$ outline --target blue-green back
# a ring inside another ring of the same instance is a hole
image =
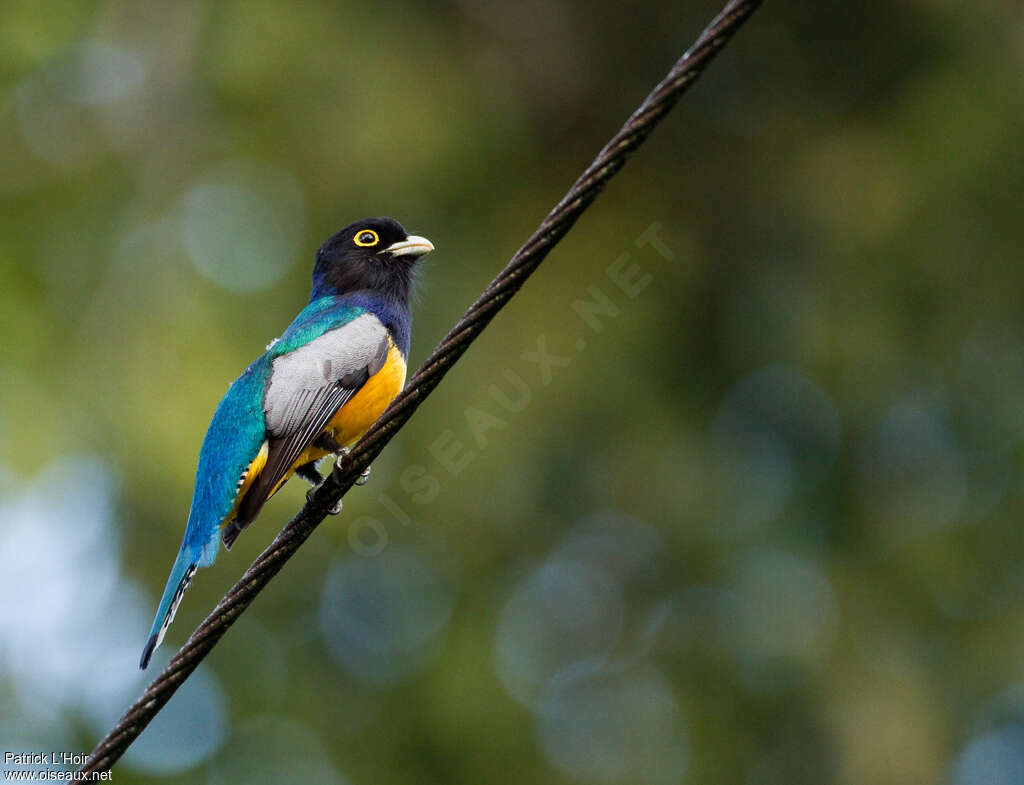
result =
[[[263,402],[274,358],[298,349],[328,331],[344,325],[364,312],[363,308],[345,301],[345,297],[323,297],[311,302],[300,312],[282,335],[234,381],[218,405],[201,448],[191,511],[182,548],[189,550],[200,565],[207,566],[216,558],[219,542],[219,526],[233,506],[240,477],[252,461],[266,437],[266,428]]]

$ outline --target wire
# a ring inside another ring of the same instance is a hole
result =
[[[244,573],[140,697],[94,749],[80,772],[106,771],[110,769],[230,627],[327,515],[328,510],[344,495],[492,319],[524,283],[623,165],[737,30],[761,4],[761,0],[730,0],[607,144],[519,250],[439,344],[403,390],[309,501]]]

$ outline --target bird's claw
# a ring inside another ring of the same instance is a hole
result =
[[[339,447],[335,452],[335,456],[334,465],[337,470],[342,470],[345,458],[350,454],[350,450],[345,447]],[[343,510],[343,502],[340,498],[328,511],[329,515],[337,515]],[[368,466],[355,481],[357,485],[362,485],[366,483],[369,477],[370,469]],[[322,485],[323,481],[307,491],[307,501],[312,501],[315,494]]]
[[[343,469],[343,464],[346,457],[350,454],[350,450],[345,447],[340,447],[335,453],[334,465],[336,469],[341,470]]]
[[[327,512],[331,515],[336,515],[342,512],[343,506],[343,500],[339,499]],[[306,496],[308,502],[312,502],[316,493],[322,485],[322,483],[308,490]]]
[[[351,452],[347,447],[342,447],[335,451],[335,459],[334,464],[336,469],[340,471],[344,469],[344,461]],[[368,482],[371,471],[371,467],[366,467],[354,482],[355,485],[362,486]]]

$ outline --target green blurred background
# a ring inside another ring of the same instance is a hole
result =
[[[1019,2],[788,3],[768,2],[376,462],[373,476],[291,561],[116,767],[117,783],[566,783],[791,785],[1024,782],[1024,531],[1019,523],[1024,485],[1024,336],[1022,248],[1024,16]],[[422,265],[410,363],[414,369],[717,9],[716,2],[568,3],[95,2],[6,0],[0,7],[0,321],[5,339],[0,365],[0,732],[4,751],[88,750],[145,685],[136,663],[186,519],[198,447],[220,394],[305,303],[314,249],[335,229],[365,215],[390,214],[437,245]],[[277,496],[232,552],[198,575],[156,660],[152,676],[304,500],[297,481]],[[599,330],[581,316],[579,302],[607,298]],[[560,358],[545,373],[537,351]]]

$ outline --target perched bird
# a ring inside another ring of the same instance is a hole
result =
[[[314,268],[310,301],[283,333],[230,386],[217,408],[201,448],[192,503],[182,544],[175,560],[139,665],[144,670],[166,631],[197,568],[210,566],[215,561],[221,540],[229,550],[240,532],[254,520],[266,502],[294,472],[315,485],[322,481],[314,463],[330,453],[344,453],[382,413],[404,385],[411,324],[409,297],[418,260],[434,248],[427,238],[410,235],[392,218],[362,219],[336,233],[319,249]]]

